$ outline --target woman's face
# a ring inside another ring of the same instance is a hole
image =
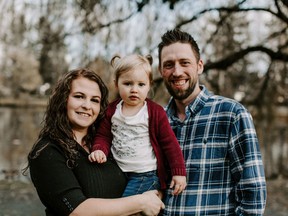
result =
[[[67,112],[68,118],[72,126],[72,130],[75,131],[87,132],[88,127],[96,120],[100,111],[101,93],[99,86],[96,82],[83,77],[80,77],[72,81],[71,86],[71,90],[67,102]]]

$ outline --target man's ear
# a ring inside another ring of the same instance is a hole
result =
[[[204,64],[202,59],[200,59],[198,63],[198,75],[202,74],[204,69]]]

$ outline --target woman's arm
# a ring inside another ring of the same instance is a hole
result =
[[[158,192],[154,190],[155,191],[149,191],[142,194],[133,196],[114,199],[107,199],[91,198],[86,200],[79,205],[69,216],[95,216],[99,215],[103,216],[107,215],[108,216],[121,216],[121,215],[125,216],[130,215],[141,212],[148,216],[158,215],[159,211],[164,208],[164,205],[158,196]]]
[[[55,144],[49,143],[36,158],[29,161],[31,178],[42,202],[52,214],[63,215],[79,215],[83,216],[88,215],[130,215],[139,212],[143,212],[147,215],[156,215],[155,212],[159,212],[163,205],[156,191],[152,192],[125,198],[107,198],[110,197],[118,197],[122,194],[117,195],[114,182],[122,179],[111,173],[107,176],[108,171],[116,172],[106,163],[100,166],[89,162],[87,156],[81,155],[78,161],[78,166],[73,169],[68,168],[61,149]],[[105,199],[99,198],[86,198],[89,197],[105,197]],[[44,145],[39,145],[40,149]],[[118,187],[122,187],[121,182]],[[109,184],[114,184],[110,186]],[[108,169],[107,171],[103,170]]]

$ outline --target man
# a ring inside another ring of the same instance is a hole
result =
[[[175,216],[188,215],[259,215],[263,215],[266,202],[266,186],[264,170],[258,140],[250,113],[239,103],[231,99],[211,94],[204,86],[199,84],[199,76],[203,71],[204,65],[201,59],[198,46],[192,36],[185,32],[176,29],[165,32],[158,47],[159,57],[159,70],[169,92],[172,96],[166,108],[170,123],[177,137],[183,152],[187,171],[187,187],[179,196],[173,196],[170,189],[166,191],[164,198],[165,208],[163,215]]]

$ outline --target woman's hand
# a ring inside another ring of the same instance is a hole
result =
[[[160,196],[159,192],[157,190],[154,190],[145,192],[142,194],[143,198],[143,202],[144,206],[143,207],[142,214],[148,216],[156,216],[159,214],[160,210],[165,208],[165,206],[163,202],[161,200],[159,196]]]

